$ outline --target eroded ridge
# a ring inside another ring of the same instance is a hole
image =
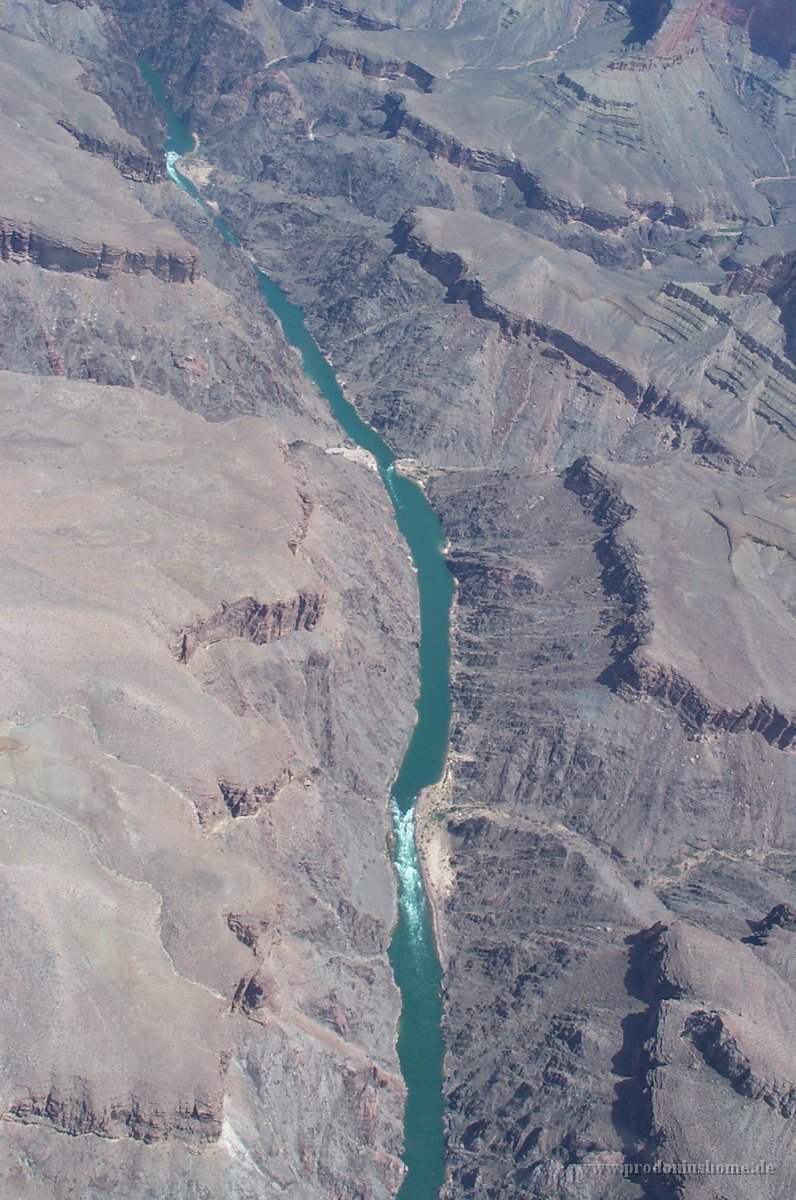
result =
[[[103,243],[92,244],[75,239],[66,240],[40,231],[28,225],[11,221],[0,217],[0,257],[3,262],[25,263],[30,262],[44,269],[87,275],[104,280],[112,279],[121,274],[150,274],[165,282],[192,283],[198,276],[198,255],[164,249],[136,250]]]
[[[792,931],[782,932],[777,956],[750,948],[681,920],[660,921],[626,939],[629,946],[628,992],[649,1006],[627,1023],[623,1055],[630,1069],[618,1089],[620,1110],[637,1137],[633,1157],[642,1162],[657,1159],[686,1162],[707,1151],[707,1130],[678,1119],[678,1107],[693,1105],[716,1117],[726,1103],[730,1089],[748,1101],[748,1117],[756,1131],[756,1155],[773,1157],[783,1119],[790,1119],[796,1111],[796,1072],[792,1049],[792,989],[787,979],[794,949]],[[731,1139],[723,1131],[713,1134],[713,1146],[729,1149]]]
[[[796,545],[793,535],[776,520],[788,521],[767,497],[753,494],[740,500],[715,488],[700,469],[678,465],[657,468],[654,492],[649,490],[650,469],[601,464],[583,456],[567,472],[566,482],[604,533],[596,545],[605,593],[619,602],[620,616],[610,633],[613,662],[602,678],[619,694],[634,699],[651,698],[673,709],[684,726],[692,732],[759,733],[774,747],[787,751],[796,740],[796,714],[789,708],[782,684],[781,662],[793,652],[790,612],[763,565],[757,562],[760,545],[785,558],[793,558]],[[702,569],[715,588],[709,610],[695,615],[688,594],[695,548],[674,536],[674,526],[688,520]],[[766,628],[762,614],[782,618],[780,637],[771,645],[775,625]],[[707,624],[724,620],[723,640],[706,637]],[[749,672],[737,671],[749,655]]]
[[[187,662],[198,649],[204,649],[221,641],[239,637],[258,646],[276,641],[289,634],[302,631],[311,632],[315,627],[323,611],[325,599],[321,594],[300,591],[293,599],[262,603],[249,596],[230,603],[225,603],[213,614],[179,630],[176,635],[176,654],[179,662]]]
[[[180,1104],[170,1109],[153,1105],[149,1098],[132,1096],[125,1100],[104,1105],[96,1102],[86,1081],[77,1080],[68,1089],[53,1085],[46,1093],[30,1090],[24,1098],[17,1099],[3,1115],[4,1120],[28,1125],[39,1124],[70,1136],[92,1135],[102,1138],[127,1138],[149,1144],[169,1139],[202,1144],[217,1141],[221,1132],[221,1096],[217,1095]]]

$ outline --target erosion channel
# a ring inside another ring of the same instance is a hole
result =
[[[407,1092],[404,1125],[404,1160],[408,1169],[398,1200],[435,1200],[444,1179],[444,1156],[440,972],[429,905],[426,899],[415,843],[415,803],[422,789],[441,779],[447,751],[450,716],[449,676],[450,656],[449,622],[454,583],[443,558],[444,536],[420,486],[395,470],[395,454],[346,399],[332,369],[305,326],[303,313],[261,269],[254,267],[263,298],[278,319],[288,342],[300,352],[305,374],[323,393],[335,418],[347,436],[372,455],[390,499],[401,535],[407,543],[417,575],[421,624],[417,721],[392,791],[394,830],[393,853],[399,888],[399,913],[390,948],[390,963],[403,1000],[397,1049]],[[240,244],[233,230],[213,212],[191,181],[177,171],[178,159],[195,149],[195,141],[168,104],[161,80],[143,60],[140,67],[167,122],[166,162],[171,179],[201,207],[223,238],[235,246]]]

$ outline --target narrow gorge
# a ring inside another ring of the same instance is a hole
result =
[[[394,823],[393,857],[398,880],[399,914],[390,945],[390,963],[403,1000],[397,1048],[407,1090],[403,1158],[408,1172],[399,1194],[400,1200],[434,1200],[445,1179],[442,1082],[443,1049],[440,994],[441,976],[430,909],[426,897],[416,843],[414,807],[422,791],[441,780],[445,764],[450,718],[449,675],[450,660],[449,623],[454,584],[445,562],[443,532],[419,484],[396,469],[396,454],[359,415],[343,393],[332,368],[307,329],[301,311],[262,270],[254,266],[262,296],[279,321],[288,343],[300,353],[305,374],[324,396],[337,423],[351,441],[370,456],[385,487],[416,572],[420,608],[419,683],[416,724],[391,793]],[[180,158],[194,150],[196,139],[181,124],[166,98],[162,84],[152,68],[141,60],[140,66],[166,118],[169,137],[165,150],[168,176],[200,206],[224,238],[238,246],[239,238],[205,202],[195,185],[179,171]],[[193,630],[191,644],[205,632]],[[219,623],[216,617],[209,623],[211,630]]]

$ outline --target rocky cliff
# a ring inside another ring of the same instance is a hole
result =
[[[198,255],[190,252],[170,252],[166,250],[133,250],[101,244],[92,245],[75,238],[58,238],[30,227],[0,217],[0,256],[4,262],[19,263],[29,262],[48,270],[79,273],[103,280],[111,279],[121,273],[139,274],[148,273],[167,282],[193,282],[198,272]]]

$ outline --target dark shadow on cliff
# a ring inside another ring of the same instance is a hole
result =
[[[663,926],[657,925],[627,937],[624,942],[628,947],[628,967],[624,981],[627,996],[647,1007],[629,1012],[621,1024],[623,1038],[622,1045],[612,1059],[612,1073],[617,1077],[611,1114],[613,1126],[620,1140],[625,1161],[629,1164],[648,1164],[656,1159],[658,1150],[652,1137],[653,1121],[652,1099],[647,1077],[652,1065],[649,1040],[655,1031],[658,1003],[673,994],[671,988],[661,981],[655,966],[655,948],[658,934]],[[647,1200],[678,1200],[681,1196],[681,1181],[675,1177],[640,1175],[631,1177]]]
[[[719,263],[726,274],[726,283],[718,291],[730,295],[765,294],[778,310],[778,318],[785,335],[784,354],[796,364],[796,250],[784,255],[774,255],[754,266],[745,266],[729,255]]]
[[[640,1142],[645,1141],[651,1119],[651,1115],[644,1068],[642,1062],[643,1046],[648,1032],[649,1018],[647,1011],[629,1013],[621,1023],[623,1038],[622,1046],[612,1059],[612,1073],[619,1078],[614,1088],[615,1097],[612,1107],[612,1123],[621,1140],[623,1152],[629,1161],[634,1161]]]
[[[796,254],[788,256],[788,266],[783,272],[783,277],[775,285],[770,297],[779,310],[779,321],[783,328],[785,335],[785,354],[796,364]]]
[[[750,935],[742,938],[741,942],[754,946],[765,946],[773,930],[780,929],[785,929],[789,931],[796,931],[796,908],[786,903],[780,903],[772,908],[763,919],[748,919],[747,924],[751,931]]]
[[[644,1044],[650,1028],[651,1010],[647,1007],[641,1010],[631,1011],[621,1022],[623,1037],[622,1046],[612,1058],[612,1073],[619,1078],[614,1088],[615,1098],[612,1108],[612,1121],[621,1141],[623,1152],[629,1161],[636,1161],[640,1145],[645,1141],[651,1124],[651,1115],[644,1059]],[[624,980],[625,989],[629,997],[649,1005],[644,967],[646,952],[646,930],[625,939],[628,950],[628,967]]]
[[[628,0],[627,9],[631,24],[631,28],[624,40],[624,44],[630,46],[642,46],[654,37],[671,10],[671,0]]]
[[[748,29],[751,48],[756,53],[773,59],[780,67],[788,68],[796,51],[796,11],[792,0],[735,0],[735,8],[741,10],[742,18],[748,19]]]

